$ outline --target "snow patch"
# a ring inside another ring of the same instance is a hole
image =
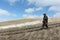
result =
[[[33,25],[41,23],[40,21],[32,21],[34,22],[29,22],[18,24],[8,25],[4,26],[0,26],[0,29],[3,29],[15,27],[21,27],[31,25]]]

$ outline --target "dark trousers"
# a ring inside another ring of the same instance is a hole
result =
[[[47,23],[43,23],[42,28],[46,28],[44,27],[48,28],[48,24]]]

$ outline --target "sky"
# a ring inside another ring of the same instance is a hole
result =
[[[49,18],[60,18],[60,0],[53,0],[55,1],[51,0],[0,0],[0,22],[4,21],[15,20],[23,19],[30,18],[42,18],[43,17],[43,13],[46,13]]]

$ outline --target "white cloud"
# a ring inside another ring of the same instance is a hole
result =
[[[35,5],[37,7],[43,7],[50,6],[50,9],[49,7],[48,11],[52,11],[56,13],[54,16],[55,17],[60,17],[60,0],[27,0],[29,5]]]
[[[60,11],[60,0],[53,0],[55,1],[51,0],[27,0],[29,5],[30,4],[40,7],[43,6],[43,7],[47,6],[51,6],[49,9],[49,11]]]
[[[19,2],[21,0],[5,0],[11,5],[12,5],[16,2]]]
[[[60,18],[60,6],[53,6],[49,8],[49,11],[52,11],[56,13],[52,16],[55,18]]]
[[[18,16],[16,14],[12,14],[8,11],[6,10],[0,9],[0,16]]]
[[[43,9],[42,7],[39,7],[34,10],[39,11]]]
[[[43,15],[38,16],[40,15],[35,15],[27,14],[23,14],[23,18],[25,19],[30,18],[43,18]]]
[[[25,14],[24,13],[23,18],[39,18],[39,16],[37,15],[31,15]]]
[[[24,12],[29,13],[33,13],[34,12],[34,8],[29,8],[24,10],[26,11]]]
[[[23,14],[23,18],[40,18],[40,16],[36,15],[34,15],[30,14],[36,12],[34,11],[38,11],[42,10],[42,7],[39,7],[35,8],[31,8],[25,9],[26,14]]]
[[[26,14],[23,14],[23,18],[43,18],[40,16],[36,15],[32,15],[32,13],[34,13],[36,11],[40,11],[44,8],[40,7],[35,7],[37,8],[31,8],[25,9]]]
[[[60,12],[60,6],[53,6],[49,8],[49,11]]]
[[[29,5],[32,4],[36,6],[44,6],[55,5],[60,5],[60,0],[53,0],[55,1],[51,0],[27,0]]]
[[[55,16],[52,17],[56,18],[60,18],[60,12],[53,15]]]
[[[44,8],[40,7],[36,7],[38,8],[31,8],[25,9],[25,12],[28,13],[32,13],[36,11],[40,11]]]
[[[6,10],[0,9],[0,16],[10,16],[10,13]]]

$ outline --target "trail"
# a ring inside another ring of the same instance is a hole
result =
[[[41,27],[34,27],[36,28],[31,28],[21,29],[24,31],[19,31],[7,32],[0,32],[0,36],[12,35],[25,33],[37,31],[41,31],[42,30]],[[54,23],[56,24],[51,24],[47,25],[50,27],[47,29],[59,27],[60,25],[60,23]]]

